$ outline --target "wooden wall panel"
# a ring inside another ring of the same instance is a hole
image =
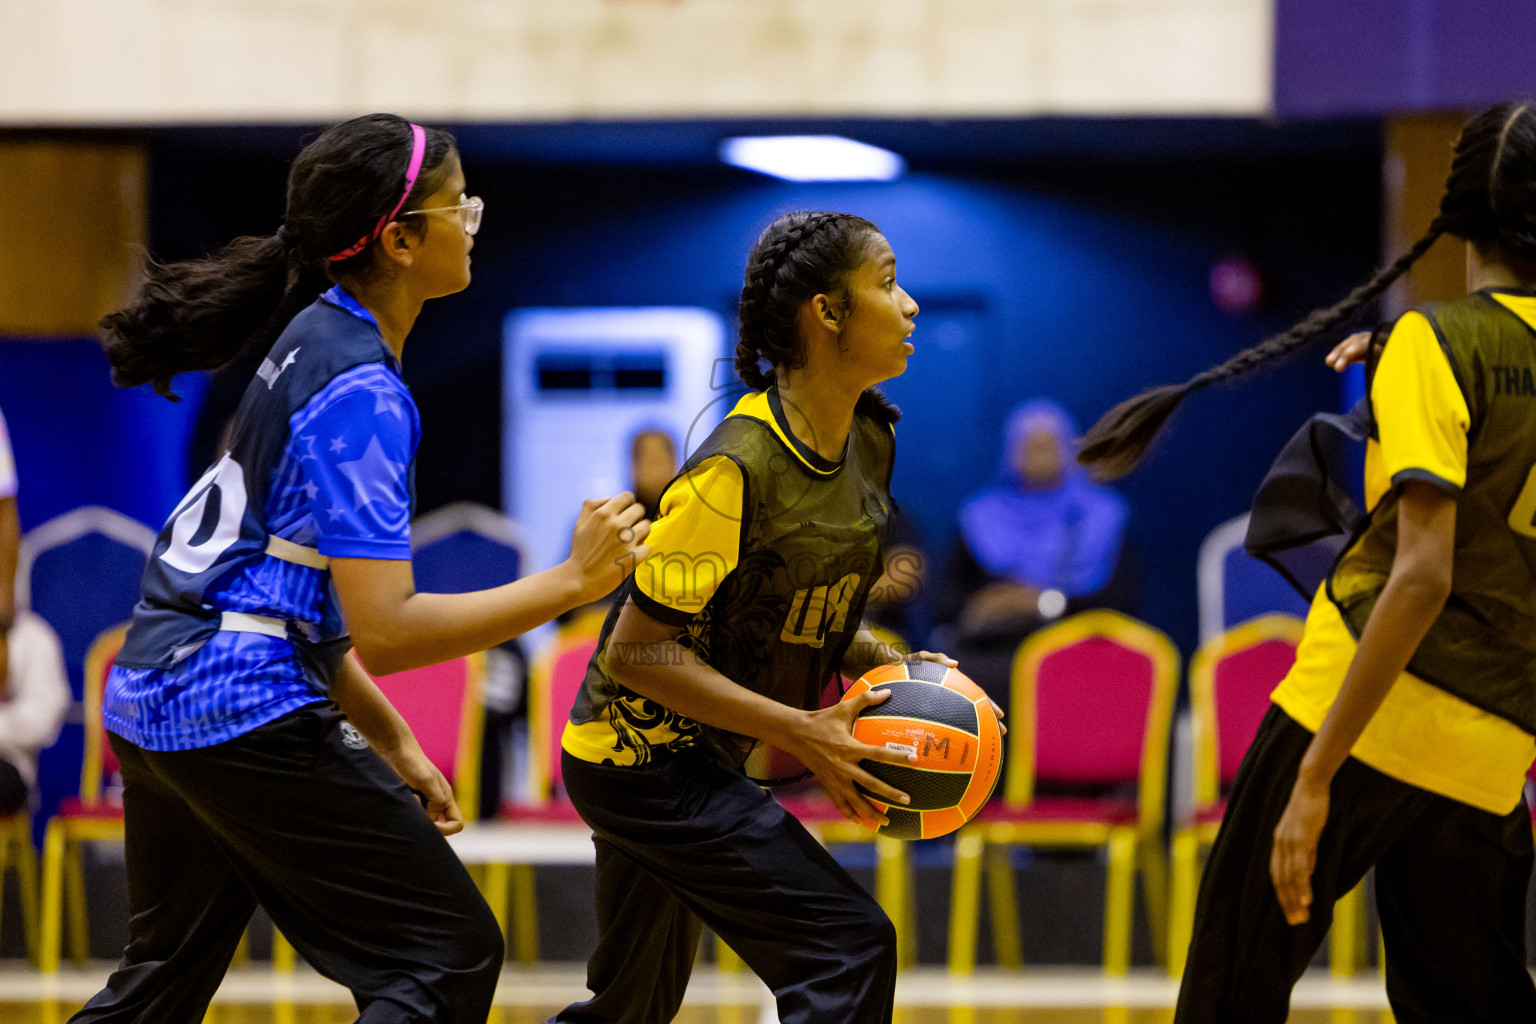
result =
[[[4,243],[0,245],[0,336],[75,337],[94,334],[97,320],[132,293],[146,235],[147,158],[140,147],[34,139],[8,141],[0,136],[0,196],[5,196]]]

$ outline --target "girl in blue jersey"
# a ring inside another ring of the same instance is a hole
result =
[[[353,990],[362,1022],[485,1021],[503,958],[501,937],[489,910],[443,837],[463,827],[451,790],[367,673],[390,673],[484,650],[612,589],[646,549],[643,511],[626,495],[584,503],[566,563],[497,589],[456,595],[417,594],[411,572],[409,530],[419,415],[399,372],[404,342],[425,301],[464,289],[482,201],[469,197],[451,135],[380,113],[332,127],[302,151],[291,168],[284,226],[270,238],[240,238],[208,259],[151,267],[137,302],[103,320],[107,353],[119,386],[150,384],[167,396],[175,373],[222,366],[248,345],[270,346],[234,417],[228,449],[171,514],[152,552],[128,636],[106,687],[103,714],[124,778],[131,939],[119,968],[75,1021],[199,1022],[257,902],[316,970]]]

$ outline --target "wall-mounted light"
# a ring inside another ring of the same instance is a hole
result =
[[[795,182],[828,181],[891,181],[900,178],[905,170],[905,161],[896,153],[848,138],[831,135],[732,137],[724,140],[719,147],[720,159],[725,163]]]

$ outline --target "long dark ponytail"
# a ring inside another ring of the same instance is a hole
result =
[[[805,355],[800,344],[797,323],[801,305],[817,294],[835,294],[846,290],[848,279],[866,257],[869,240],[881,234],[875,223],[855,215],[829,211],[794,211],[780,216],[762,232],[749,255],[738,312],[739,334],[735,363],[737,373],[750,389],[764,390],[774,383],[777,368],[795,369],[804,364]],[[875,389],[868,389],[860,398],[857,410],[895,423],[901,413]],[[765,372],[764,361],[773,369]]]
[[[1313,343],[1336,337],[1337,329],[1369,307],[1444,235],[1448,234],[1473,243],[1518,267],[1536,267],[1536,109],[1526,103],[1503,103],[1483,111],[1466,124],[1456,146],[1451,169],[1437,215],[1426,231],[1402,256],[1378,270],[1336,304],[1312,312],[1300,322],[1180,384],[1154,387],[1113,407],[1084,435],[1078,458],[1104,479],[1120,477],[1134,468],[1183,398],[1212,384],[1236,378]]]
[[[347,121],[326,130],[297,155],[289,172],[284,223],[273,236],[241,236],[207,257],[172,263],[149,262],[139,294],[131,305],[101,319],[102,341],[116,385],[129,388],[151,382],[157,393],[175,400],[170,380],[181,372],[216,369],[232,360],[248,345],[269,342],[340,273],[363,269],[371,258],[376,225],[400,200],[414,138],[410,123],[392,114],[372,114]],[[444,129],[426,128],[422,168],[401,209],[408,210],[441,188],[455,141]],[[361,250],[337,260],[361,239],[369,239]]]

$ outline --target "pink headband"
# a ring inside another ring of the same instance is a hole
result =
[[[336,255],[330,257],[330,262],[338,262],[352,257],[363,251],[370,243],[379,237],[383,229],[396,215],[406,202],[416,182],[425,154],[425,133],[422,127],[412,123],[413,143],[412,153],[406,174],[405,187],[400,199],[388,213],[381,217],[372,232],[358,240],[355,244]]]

